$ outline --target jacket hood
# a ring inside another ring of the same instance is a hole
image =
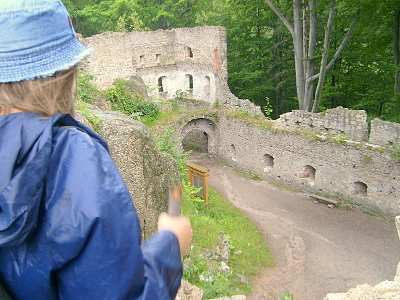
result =
[[[0,117],[0,247],[14,246],[23,242],[36,226],[40,207],[45,190],[46,175],[52,154],[53,142],[57,128],[61,126],[73,126],[87,132],[91,135],[96,135],[85,127],[81,125],[68,115],[56,115],[47,118],[31,113],[17,113]]]

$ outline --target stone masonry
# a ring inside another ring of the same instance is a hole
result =
[[[142,230],[144,237],[148,237],[153,233],[157,231],[157,225],[159,213],[167,211],[169,187],[180,180],[178,170],[176,164],[173,159],[159,152],[156,147],[153,140],[145,126],[139,122],[135,121],[128,117],[116,112],[105,112],[98,110],[92,110],[92,113],[101,120],[101,125],[98,131],[106,140],[110,148],[111,154],[117,165],[132,196],[134,203],[139,215]]]
[[[324,139],[322,135],[316,135],[303,134],[297,129],[279,128],[279,122],[271,122],[270,126],[262,127],[228,115],[220,118],[217,128],[218,144],[217,156],[229,163],[242,169],[249,170],[273,180],[282,181],[290,185],[298,187],[304,191],[347,200],[352,203],[363,207],[384,212],[389,215],[395,215],[400,213],[400,162],[393,159],[390,153],[381,148],[365,143],[341,140],[334,140]]]
[[[85,39],[85,43],[92,49],[93,53],[88,60],[85,67],[89,72],[95,75],[99,87],[105,88],[111,85],[116,78],[128,79],[132,76],[139,76],[144,80],[150,96],[170,99],[180,95],[191,98],[214,102],[221,92],[218,87],[221,85],[220,81],[227,79],[227,54],[225,29],[218,27],[199,27],[197,28],[186,28],[170,30],[160,30],[152,32],[104,33]]]
[[[227,66],[227,52],[226,33],[224,27],[210,27],[183,28],[167,30],[121,33],[107,32],[87,38],[83,41],[93,52],[83,65],[84,69],[95,76],[97,85],[102,89],[109,87],[117,79],[128,79],[134,76],[141,78],[147,87],[147,93],[154,98],[172,99],[178,97],[201,100],[211,103],[222,100],[224,105],[238,107],[245,109],[252,113],[261,114],[260,109],[249,101],[239,99],[230,92],[227,82],[228,77]]]
[[[400,214],[400,162],[392,157],[390,147],[386,149],[381,145],[368,144],[368,126],[365,111],[352,111],[342,108],[337,108],[321,114],[314,114],[297,111],[283,115],[279,120],[272,121],[262,117],[249,116],[243,120],[242,113],[236,114],[231,111],[220,111],[217,121],[204,115],[200,118],[194,115],[192,119],[186,120],[186,126],[177,127],[182,140],[193,131],[202,132],[209,137],[209,154],[241,169],[250,171],[271,180],[280,181],[309,193],[345,200],[363,208],[379,211],[389,215]]]
[[[349,139],[356,141],[368,141],[368,132],[367,115],[365,111],[359,110],[358,111],[346,109],[339,107],[337,108],[328,110],[322,113],[316,114],[304,111],[298,110],[281,115],[278,121],[280,126],[295,129],[299,128],[312,131],[313,132],[327,134],[342,134]]]
[[[300,111],[294,111],[283,115],[276,121],[267,120],[263,116],[259,108],[247,100],[239,99],[231,92],[228,86],[226,33],[222,27],[198,27],[150,32],[105,33],[85,39],[85,43],[94,51],[83,67],[95,76],[98,85],[102,88],[109,87],[117,78],[128,79],[134,76],[144,82],[148,95],[152,98],[190,98],[194,101],[207,103],[208,108],[201,108],[201,115],[188,119],[189,113],[180,124],[175,127],[181,140],[197,131],[196,139],[202,142],[201,149],[207,149],[212,156],[222,159],[240,168],[252,171],[266,177],[299,187],[308,192],[341,198],[360,206],[380,210],[388,215],[400,214],[400,163],[387,149],[399,143],[400,125],[376,119],[372,121],[370,138],[368,134],[367,114],[363,111],[355,111],[339,107],[317,114]],[[217,114],[216,118],[208,118],[203,111],[207,109]],[[219,105],[211,106],[217,100]]]
[[[370,143],[374,144],[383,145],[393,145],[400,144],[400,124],[384,121],[378,119],[374,119],[371,123],[371,128]]]

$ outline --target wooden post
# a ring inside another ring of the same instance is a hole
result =
[[[202,188],[202,192],[200,196],[205,202],[205,205],[208,206],[208,195],[209,191],[208,187],[209,177],[209,170],[206,168],[191,162],[187,163],[188,169],[188,173],[189,181],[191,185],[198,188]],[[195,179],[200,179],[200,183],[198,180]]]

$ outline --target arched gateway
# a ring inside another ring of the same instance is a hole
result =
[[[181,144],[184,150],[190,150],[200,152],[208,153],[214,156],[217,152],[216,124],[213,120],[206,118],[202,117],[200,118],[194,118],[188,122],[186,124],[181,130]]]

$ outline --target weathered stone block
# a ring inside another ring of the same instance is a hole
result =
[[[106,112],[95,110],[93,112],[101,121],[99,132],[107,141],[113,158],[117,165],[134,200],[134,203],[139,215],[143,234],[147,237],[157,230],[158,215],[162,212],[167,211],[168,197],[168,190],[171,185],[179,180],[179,175],[177,167],[173,159],[159,152],[145,126],[141,123],[133,120],[128,117],[116,112]]]
[[[367,115],[365,111],[359,110],[351,110],[341,107],[337,107],[318,114],[299,110],[294,111],[281,115],[277,122],[278,125],[282,127],[294,130],[301,129],[305,129],[313,132],[325,134],[344,134],[348,139],[356,141],[368,141],[368,130]]]
[[[384,121],[377,118],[371,121],[371,130],[369,142],[373,144],[380,145],[391,145],[400,144],[400,124]]]
[[[202,300],[203,296],[203,291],[199,288],[191,284],[184,280],[183,279],[181,286],[180,290],[179,290],[177,295],[176,300]]]

